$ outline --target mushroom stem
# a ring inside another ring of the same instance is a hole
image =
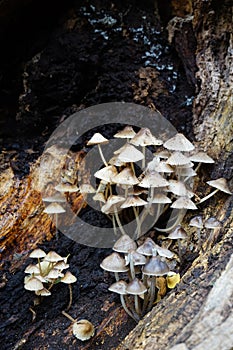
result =
[[[151,310],[152,307],[155,299],[155,288],[156,278],[157,277],[153,276],[152,275],[151,280],[149,292],[149,303],[147,309],[148,311]]]
[[[98,144],[98,148],[100,156],[105,166],[108,166],[108,164],[104,157],[101,146],[99,145],[101,144]]]
[[[119,217],[118,212],[116,208],[114,208],[114,213],[118,226],[120,230],[123,235],[126,234],[126,233],[122,225]]]
[[[180,220],[181,222],[183,214],[183,210],[181,209],[177,216],[175,222],[172,224],[173,225],[164,229],[162,229],[155,227],[156,230],[160,232],[167,232],[173,230],[179,223],[180,225]]]
[[[38,258],[38,265],[39,267],[40,275],[43,276],[43,274],[41,266],[40,258],[38,256],[37,260]]]
[[[135,314],[135,317],[130,311],[126,305],[124,298],[124,296],[120,294],[120,297],[121,303],[126,313],[137,322],[139,321],[139,317],[138,319]]]
[[[76,320],[74,318],[64,311],[62,311],[62,314],[69,319],[72,323],[76,322]]]
[[[137,295],[134,296],[135,306],[135,310],[139,317],[140,317],[141,313],[141,310],[139,300],[139,296]]]
[[[219,189],[216,189],[208,195],[202,198],[197,204],[201,204],[202,203],[211,197],[219,191]]]
[[[196,173],[198,171],[202,163],[200,161],[197,166],[194,170]]]
[[[116,224],[115,215],[113,214],[112,216],[111,214],[113,226],[114,234],[117,235],[117,231]]]
[[[58,227],[57,229],[58,225],[58,213],[55,213],[55,228],[56,232],[55,230],[56,239],[58,240],[59,236],[58,235]]]
[[[132,281],[135,277],[135,270],[132,256],[133,255],[129,254],[130,268],[130,270]]]
[[[142,169],[146,168],[145,167],[145,163],[146,159],[145,160],[146,147],[144,146],[142,146],[142,151],[144,158],[142,160]]]
[[[141,224],[137,211],[135,207],[133,207],[133,209],[135,216],[137,224],[136,237],[137,240],[141,235]]]
[[[69,303],[66,309],[68,311],[70,308],[71,307],[73,298],[72,293],[72,288],[71,284],[68,284],[69,290]]]
[[[114,272],[115,278],[117,283],[119,280],[119,276],[118,272]]]

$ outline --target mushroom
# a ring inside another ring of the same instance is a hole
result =
[[[118,253],[114,252],[113,253],[105,258],[100,265],[101,268],[107,271],[114,272],[116,280],[117,281],[119,281],[119,277],[118,273],[121,272],[126,272],[130,269],[125,265],[125,261]]]
[[[61,313],[71,321],[73,325],[72,327],[72,331],[75,337],[80,340],[83,341],[90,339],[93,335],[94,335],[95,331],[93,324],[89,321],[85,319],[82,319],[78,321],[72,317],[64,311]]]
[[[118,132],[113,136],[116,138],[126,139],[128,140],[134,137],[136,134],[132,127],[133,126],[126,126],[124,129]]]
[[[227,183],[226,179],[222,177],[215,180],[207,181],[207,184],[217,189],[215,189],[215,190],[200,200],[197,204],[201,204],[202,203],[208,199],[219,191],[221,191],[223,192],[231,195],[232,193],[229,188]]]
[[[201,231],[203,228],[203,220],[201,215],[198,215],[194,217],[190,220],[189,225],[189,226],[196,227],[197,230],[196,230],[198,241],[198,248],[200,248],[201,240]]]
[[[99,133],[95,133],[89,141],[87,142],[87,146],[97,145],[98,147],[99,153],[102,160],[105,166],[108,166],[108,164],[105,159],[102,150],[101,145],[109,143],[109,140],[104,137],[104,136]]]
[[[130,267],[130,274],[131,280],[135,278],[135,266],[142,265],[144,265],[147,261],[146,257],[143,255],[134,250],[130,250],[132,251],[129,251],[127,256],[125,257],[126,263],[126,267],[129,263]]]
[[[119,280],[111,285],[108,289],[108,290],[116,293],[120,295],[120,297],[121,303],[123,307],[127,314],[137,322],[138,322],[139,319],[137,315],[133,314],[128,308],[125,302],[124,295],[128,294],[127,293],[126,290],[127,284],[125,281],[121,280]]]
[[[69,303],[67,307],[67,310],[69,310],[71,306],[72,302],[72,288],[71,284],[76,282],[77,280],[77,278],[69,271],[68,270],[62,278],[61,277],[61,282],[67,284],[68,284],[69,290]]]
[[[190,152],[190,151],[194,150],[195,147],[194,146],[182,133],[177,133],[175,136],[166,141],[163,145],[166,149],[174,151]]]
[[[156,276],[161,276],[165,275],[170,271],[169,267],[166,262],[162,260],[157,256],[152,256],[152,258],[143,266],[142,271],[143,275],[151,276],[150,286],[148,298],[144,298],[143,309],[143,313],[146,309],[150,310],[152,306],[155,299],[155,294]],[[148,308],[147,306],[148,303]]]
[[[139,183],[139,181],[137,177],[135,175],[132,169],[128,167],[126,167],[117,175],[115,176],[113,180],[114,182],[115,183],[119,185],[126,185],[125,196],[126,198],[128,194],[128,188],[135,185]]]
[[[40,258],[44,258],[46,255],[46,254],[42,249],[36,248],[38,249],[34,249],[30,254],[29,257],[34,258],[36,258],[38,262],[38,266],[40,274],[42,274],[42,271]]]
[[[177,240],[178,242],[179,256],[181,262],[181,244],[180,240],[183,239],[187,239],[187,233],[181,225],[178,225],[168,236],[167,238],[173,240]]]
[[[125,234],[125,232],[123,228],[118,214],[118,210],[120,206],[120,204],[124,202],[125,198],[121,196],[115,195],[110,195],[108,199],[104,205],[102,206],[101,211],[106,214],[113,214],[112,219],[113,217],[113,226],[115,230],[115,217],[117,222],[119,228],[123,235]]]
[[[43,289],[44,287],[41,281],[37,278],[33,276],[31,277],[29,277],[25,282],[24,288],[27,290],[34,291],[38,291]]]
[[[58,214],[64,213],[65,211],[65,209],[59,204],[55,202],[53,202],[47,206],[43,211],[45,213],[50,214],[54,214],[55,216],[56,235],[56,236],[58,240]]]
[[[180,281],[180,274],[178,273],[174,273],[176,272],[169,271],[166,277],[167,287],[170,289],[176,288],[175,287]]]
[[[135,310],[138,315],[140,316],[141,314],[141,310],[138,296],[142,295],[147,292],[147,288],[138,278],[134,278],[132,281],[127,284],[126,289],[125,289],[128,294],[130,294],[134,295],[135,306]]]
[[[210,229],[210,233],[207,242],[207,248],[212,241],[213,241],[214,237],[214,235],[215,229],[220,228],[222,227],[222,223],[219,221],[214,217],[209,217],[204,223],[204,227],[208,229]]]
[[[145,166],[145,147],[148,146],[153,145],[157,146],[162,145],[163,141],[155,138],[152,134],[150,130],[147,128],[141,128],[137,134],[130,140],[130,143],[136,146],[141,146],[142,148],[143,154],[144,156],[142,160],[142,167],[144,170]]]
[[[117,240],[113,246],[113,250],[120,253],[124,253],[127,257],[127,255],[130,250],[134,250],[138,247],[137,246],[135,242],[131,237],[126,234],[124,234]]]
[[[167,160],[166,163],[172,166],[177,166],[186,165],[190,163],[190,162],[189,158],[184,155],[180,152],[177,151],[173,153],[172,154]]]
[[[141,254],[145,255],[146,256],[152,256],[153,254],[153,249],[157,248],[156,247],[156,245],[154,241],[149,237],[147,237],[142,245],[139,246],[136,251]]]
[[[69,183],[61,183],[55,186],[55,190],[56,190],[62,193],[68,192],[71,193],[78,192],[79,190],[77,186]]]
[[[42,198],[42,199],[44,202],[48,202],[52,203],[53,202],[62,203],[66,202],[66,201],[65,197],[60,194],[61,193],[57,193],[52,196],[50,196]]]
[[[207,163],[211,164],[215,162],[211,157],[207,155],[207,153],[201,151],[199,152],[198,152],[190,156],[189,155],[189,159],[193,162],[197,162],[198,164],[195,170],[196,173],[200,167],[202,163]]]

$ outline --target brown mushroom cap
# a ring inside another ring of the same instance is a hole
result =
[[[170,269],[166,262],[162,260],[157,256],[152,256],[152,258],[143,266],[142,270],[143,274],[153,276],[162,276],[168,273]]]
[[[116,282],[111,285],[108,289],[108,290],[116,293],[121,295],[125,295],[127,294],[126,290],[127,284],[125,281],[121,280],[120,280]]]
[[[107,271],[114,272],[125,272],[129,270],[127,266],[125,264],[125,260],[117,253],[115,252],[105,258],[100,265],[101,268]]]
[[[147,128],[141,128],[137,134],[131,139],[130,143],[131,143],[136,146],[141,146],[158,145],[156,146],[164,144],[163,143],[163,141],[155,138],[152,134],[150,130]]]
[[[64,213],[65,211],[65,209],[59,204],[54,202],[54,203],[49,204],[43,211],[44,213],[51,214],[57,214]]]
[[[136,242],[129,236],[126,234],[124,234],[116,241],[112,249],[117,252],[123,253],[127,253],[131,250],[133,249],[133,250],[137,248]]]
[[[94,327],[92,323],[85,319],[82,319],[78,321],[73,323],[73,327],[72,328],[74,336],[78,339],[82,341],[88,340],[89,339],[93,336],[95,331]]]
[[[201,215],[198,215],[194,217],[190,220],[189,225],[190,226],[191,226],[199,228],[203,228],[203,220]]]
[[[133,138],[136,134],[137,133],[133,130],[132,126],[126,126],[124,129],[118,132],[113,136],[116,138],[122,138],[126,139],[125,138],[129,139]]]
[[[222,223],[219,221],[214,217],[211,217],[207,219],[204,224],[205,228],[211,229],[218,228],[222,227]]]
[[[226,193],[231,195],[232,193],[229,188],[227,182],[225,178],[217,178],[219,179],[208,181],[207,184]]]
[[[102,144],[106,144],[110,141],[109,140],[105,138],[102,134],[99,133],[95,133],[92,137],[87,143],[87,146]]]
[[[188,152],[194,150],[195,147],[194,146],[183,134],[179,133],[176,134],[176,135],[165,142],[163,146],[167,149],[175,151],[179,151]]]

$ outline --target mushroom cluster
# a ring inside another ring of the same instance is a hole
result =
[[[67,263],[68,257],[62,257],[54,251],[50,251],[47,255],[43,250],[38,248],[32,251],[29,256],[31,258],[36,259],[36,264],[29,264],[24,271],[26,274],[24,281],[24,288],[27,290],[34,291],[37,296],[47,296],[51,295],[51,289],[55,283],[56,284],[60,282],[68,284],[70,293],[70,299],[68,309],[71,305],[72,301],[72,293],[71,284],[77,281],[77,278],[69,271],[63,274],[63,270],[69,269],[69,264]]]
[[[156,244],[151,238],[147,237],[143,243],[138,246],[136,242],[129,236],[124,234],[116,241],[113,247],[114,252],[105,258],[100,265],[102,269],[115,274],[116,282],[109,287],[109,290],[119,294],[122,306],[128,315],[138,322],[141,317],[152,308],[153,304],[161,299],[165,295],[167,288],[174,288],[179,281],[179,275],[172,271],[170,271],[169,260],[173,258],[174,254],[173,252]]]
[[[99,151],[103,164],[102,168],[95,172],[94,176],[97,180],[97,184],[93,199],[95,201],[99,201],[102,212],[108,216],[112,221],[114,230],[117,238],[118,229],[122,235],[127,234],[137,240],[143,233],[143,224],[149,215],[153,226],[166,209],[172,208],[176,214],[168,221],[166,229],[156,228],[158,231],[169,232],[173,230],[176,226],[180,224],[187,210],[197,210],[196,203],[192,200],[195,195],[192,190],[193,178],[197,175],[197,171],[202,163],[214,163],[214,160],[204,152],[199,152],[195,151],[195,147],[183,134],[179,133],[165,141],[159,139],[154,136],[148,128],[142,128],[136,133],[131,126],[127,126],[122,130],[118,132],[113,137],[125,140],[122,146],[114,151],[113,157],[107,161],[104,156],[101,146],[108,144],[109,140],[97,132],[87,143],[87,146],[98,145]],[[206,182],[211,186],[217,187],[213,194],[220,190],[229,194],[231,193],[227,186],[226,180],[222,178],[217,180]],[[136,223],[134,232],[125,232],[123,221],[125,217],[129,217],[129,210],[133,213]],[[149,156],[146,152],[147,145],[152,151]],[[209,195],[198,202],[200,203],[209,198]],[[198,163],[197,169],[193,169],[194,163]]]

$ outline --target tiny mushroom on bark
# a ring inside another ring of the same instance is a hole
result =
[[[53,202],[47,206],[43,211],[45,213],[50,214],[54,214],[55,216],[56,235],[57,239],[58,237],[58,214],[61,214],[66,212],[66,210],[59,204],[55,202]]]
[[[231,195],[232,193],[229,188],[227,182],[225,178],[217,178],[219,179],[208,181],[207,180],[207,184],[215,188],[215,190],[208,195],[201,199],[198,203],[198,204],[202,203],[208,199],[219,191],[221,191],[223,192]]]
[[[117,253],[115,252],[105,258],[100,265],[101,268],[105,270],[110,272],[114,272],[116,280],[117,281],[119,280],[119,276],[118,273],[121,272],[126,272],[130,269],[125,265],[125,260]]]
[[[61,277],[61,282],[67,284],[68,284],[69,288],[69,298],[70,296],[68,307],[67,305],[67,310],[69,310],[71,306],[72,302],[72,289],[71,284],[76,282],[77,280],[77,278],[69,271],[68,270],[62,278]]]
[[[109,143],[109,140],[104,137],[104,136],[99,133],[95,133],[92,137],[87,143],[87,146],[97,145],[98,147],[99,153],[102,160],[106,167],[108,164],[105,159],[102,150],[101,145]]]
[[[78,192],[79,190],[77,186],[69,183],[61,183],[56,186],[55,185],[55,190],[59,191],[59,192],[63,193],[67,192],[72,193]]]
[[[127,126],[122,130],[120,131],[115,134],[114,135],[115,138],[129,139],[133,138],[136,134],[137,133],[133,130],[132,126]]]
[[[132,281],[127,284],[126,288],[126,292],[129,294],[130,294],[134,295],[135,305],[135,309],[136,313],[140,316],[141,314],[141,310],[138,296],[142,295],[147,292],[147,288],[138,278],[134,278]]]
[[[214,239],[214,237],[215,229],[220,228],[222,227],[222,223],[214,217],[210,217],[204,222],[204,226],[206,229],[210,229],[210,233],[207,242],[207,247]]]
[[[201,215],[198,215],[194,217],[190,220],[189,225],[189,226],[196,227],[197,230],[196,230],[198,241],[198,247],[200,246],[201,240],[201,231],[203,228],[203,219]]]
[[[82,319],[78,321],[72,317],[67,313],[64,311],[62,311],[62,314],[69,319],[72,323],[72,331],[74,336],[78,339],[82,341],[85,341],[89,339],[93,336],[95,332],[94,325],[89,321],[85,319]]]
[[[166,141],[163,145],[166,149],[174,151],[178,151],[189,152],[195,149],[194,145],[182,134],[178,132],[175,136]]]
[[[211,164],[215,162],[211,157],[207,155],[208,154],[202,151],[201,151],[197,153],[192,154],[194,155],[189,156],[189,159],[193,162],[197,162],[198,164],[198,165],[195,170],[197,172],[200,167],[202,163],[207,163]]]
[[[181,225],[178,225],[168,236],[167,238],[173,240],[178,240],[179,255],[180,261],[181,259],[181,244],[180,240],[185,239],[187,239],[187,233]]]

